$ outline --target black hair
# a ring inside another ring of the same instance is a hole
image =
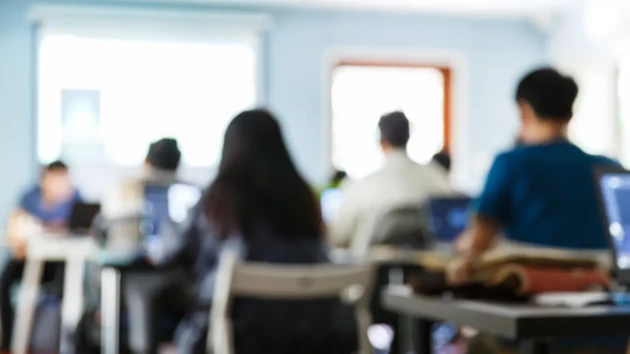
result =
[[[573,112],[573,106],[578,93],[578,87],[575,81],[571,77],[563,75],[556,70],[551,68],[543,68],[531,72],[524,77],[519,83],[516,92],[516,98],[517,102],[523,101],[529,104],[540,119],[561,122],[567,122],[571,119]]]
[[[332,184],[336,184],[340,183],[347,177],[347,173],[345,171],[341,170],[335,170],[330,179],[330,183]]]
[[[432,161],[438,164],[444,168],[447,172],[450,172],[451,168],[451,158],[449,153],[445,151],[441,151],[437,153],[432,157]]]
[[[179,149],[177,140],[170,138],[164,138],[152,143],[149,148],[147,155],[146,160],[151,166],[159,170],[169,171],[172,172],[176,171],[179,166],[181,158],[181,152]]]
[[[68,171],[69,169],[68,165],[59,159],[48,164],[44,167],[44,172],[64,171]]]
[[[261,222],[279,235],[290,238],[323,238],[323,226],[319,204],[311,188],[298,172],[289,154],[278,122],[272,114],[265,110],[256,109],[242,112],[234,118],[228,126],[225,133],[222,154],[216,178],[210,185],[205,202],[206,217],[218,228],[220,237],[225,238],[231,232],[239,232],[248,240]]]
[[[379,128],[382,141],[383,140],[395,148],[402,148],[406,147],[410,137],[410,128],[409,121],[404,113],[399,111],[386,114],[381,117],[379,123]]]

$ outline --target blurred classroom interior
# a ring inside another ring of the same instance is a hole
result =
[[[320,353],[324,350],[340,353],[627,353],[630,317],[626,287],[630,285],[630,216],[630,138],[630,2],[619,0],[0,0],[0,160],[5,165],[0,183],[0,353],[155,354],[161,349],[180,354]]]

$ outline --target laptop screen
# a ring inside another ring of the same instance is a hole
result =
[[[615,248],[616,260],[617,266],[621,269],[630,269],[630,174],[626,173],[611,173],[600,176],[599,182],[604,210],[606,215],[608,230],[612,243]]]
[[[326,190],[322,192],[320,201],[322,213],[322,217],[325,223],[328,224],[335,222],[339,213],[343,199],[343,194],[340,188],[332,188]]]
[[[430,224],[438,242],[447,243],[453,242],[466,228],[468,220],[468,207],[471,199],[467,197],[459,197],[455,198],[440,198],[429,200]]]

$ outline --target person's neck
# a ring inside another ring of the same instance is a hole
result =
[[[564,140],[568,139],[567,125],[561,124],[555,124],[552,123],[548,124],[544,124],[536,125],[524,130],[521,134],[521,140],[528,144],[542,144],[559,140]]]
[[[388,157],[400,155],[407,155],[407,153],[406,148],[398,148],[390,147],[388,148],[383,150],[384,153],[386,157]]]

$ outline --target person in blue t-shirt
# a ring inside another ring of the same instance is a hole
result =
[[[47,229],[65,229],[73,206],[76,202],[81,200],[80,193],[72,184],[69,174],[68,166],[63,161],[55,161],[45,167],[39,184],[31,188],[24,193],[20,199],[18,208],[18,212],[26,213],[32,217]]]
[[[587,154],[567,139],[567,129],[573,113],[572,108],[578,93],[578,86],[572,78],[563,75],[553,69],[546,68],[531,72],[520,81],[516,91],[516,100],[520,112],[521,130],[519,134],[519,143],[512,149],[497,156],[486,179],[485,187],[473,206],[474,216],[470,227],[464,234],[468,242],[462,261],[450,270],[453,281],[466,281],[479,256],[493,244],[498,234],[502,232],[509,240],[551,247],[577,249],[603,249],[608,246],[601,214],[598,208],[593,172],[597,165],[618,165],[615,161],[604,157]]]
[[[0,342],[0,354],[10,350],[14,313],[11,304],[10,297],[12,285],[21,279],[24,267],[24,261],[26,242],[25,234],[29,232],[25,228],[25,224],[35,224],[50,232],[61,232],[65,230],[74,203],[81,200],[80,194],[71,182],[67,165],[60,161],[56,161],[44,167],[39,184],[26,191],[19,200],[19,204],[10,217],[8,233],[13,258],[6,262],[0,274],[0,324],[3,331]],[[56,263],[46,263],[44,279],[48,280],[62,275],[60,265]]]
[[[607,249],[607,238],[603,225],[603,215],[599,212],[594,179],[594,170],[597,166],[618,165],[618,163],[605,157],[588,154],[569,141],[567,136],[568,126],[573,114],[572,108],[578,93],[578,87],[574,80],[549,67],[528,73],[518,84],[515,97],[519,108],[521,127],[517,143],[512,149],[497,156],[487,177],[482,193],[472,206],[474,214],[471,225],[462,237],[466,242],[461,259],[449,268],[449,280],[456,284],[468,281],[481,255],[492,246],[500,232],[509,240],[543,246],[573,249]],[[606,353],[625,347],[626,338],[596,339],[592,342],[575,342],[559,343],[570,349],[596,347],[595,353]],[[483,353],[492,352],[484,348]]]

